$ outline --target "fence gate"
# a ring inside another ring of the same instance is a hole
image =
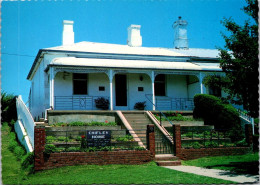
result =
[[[155,128],[155,153],[158,154],[174,154],[174,147],[173,145],[165,135],[156,127]],[[173,136],[168,135],[171,137]]]

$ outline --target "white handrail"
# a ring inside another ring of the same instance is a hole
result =
[[[29,110],[23,101],[20,95],[16,99],[17,117],[18,119],[22,124],[25,129],[28,136],[31,144],[34,149],[34,127],[35,125],[34,120]]]

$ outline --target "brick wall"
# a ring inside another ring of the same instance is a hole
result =
[[[45,141],[45,127],[41,126],[35,126],[35,151],[34,149],[35,157],[35,171],[55,168],[63,166],[68,166],[82,164],[93,164],[97,165],[116,164],[143,164],[151,161],[154,159],[155,151],[155,144],[154,125],[148,125],[147,129],[148,147],[147,145],[148,150],[136,150],[122,151],[124,150],[118,151],[108,151],[86,152],[70,152],[52,153],[49,155],[44,155]]]
[[[145,150],[143,151],[109,151],[87,152],[73,152],[51,153],[49,157],[46,160],[44,164],[41,169],[50,169],[59,167],[63,166],[80,165],[86,164],[84,165],[97,165],[118,164],[143,164],[151,161],[153,158],[149,150]]]
[[[176,156],[183,160],[188,160],[195,159],[203,157],[212,156],[219,156],[236,155],[242,155],[247,153],[251,150],[250,149],[249,147],[229,147],[227,148],[209,148],[191,149],[181,149],[181,152],[177,155]]]
[[[252,143],[251,139],[252,133],[252,128],[251,130],[249,125],[247,129],[245,134],[249,145],[249,147],[237,147],[217,148],[210,148],[190,149],[185,149],[181,147],[181,129],[180,125],[175,125],[173,126],[174,140],[174,147],[175,155],[181,159],[184,160],[188,160],[195,159],[203,157],[212,156],[234,155],[240,155],[248,153],[251,149],[250,144]]]

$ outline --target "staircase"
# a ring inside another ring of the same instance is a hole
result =
[[[146,137],[146,133],[147,125],[152,123],[151,122],[145,115],[144,112],[139,112],[139,111],[137,112],[122,112],[128,122],[129,123],[136,134],[140,139],[144,145],[145,146],[147,146]]]
[[[131,126],[135,133],[140,139],[145,146],[146,146],[147,142],[146,141],[146,133],[147,125],[149,124],[153,124],[153,123],[145,114],[145,112],[136,111],[134,112],[122,112],[124,116],[128,122]],[[155,156],[155,160],[158,166],[172,166],[181,165],[181,161],[175,156],[171,152],[167,153],[167,151],[163,148],[166,144],[162,142],[162,133],[159,133],[159,131],[157,131],[156,132],[157,128],[155,128],[155,142],[156,147],[155,148],[155,152],[158,154]],[[166,155],[165,152],[165,150],[166,151]]]
[[[159,154],[155,155],[155,162],[156,162],[158,166],[176,166],[181,165],[181,161],[177,158],[179,157],[177,157],[172,154]]]

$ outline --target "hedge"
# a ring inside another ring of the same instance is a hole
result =
[[[241,139],[242,135],[242,130],[240,122],[239,114],[235,108],[232,105],[223,103],[222,100],[212,95],[202,94],[198,94],[194,96],[194,104],[195,106],[193,114],[194,118],[200,118],[204,119],[204,120],[205,125],[214,125],[214,128],[218,130],[221,129],[225,129],[232,130],[231,135],[231,137],[235,140]],[[234,137],[238,137],[237,139]]]

